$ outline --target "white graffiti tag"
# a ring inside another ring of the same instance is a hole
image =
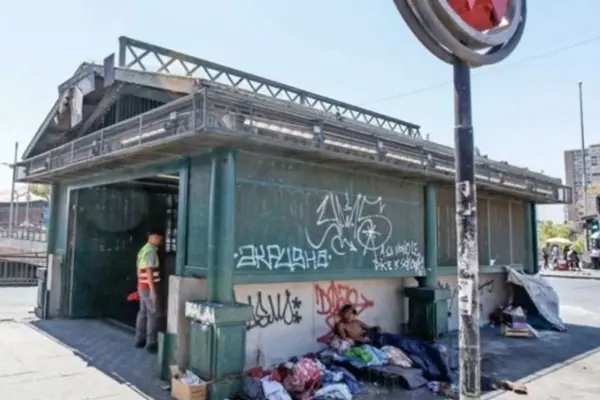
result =
[[[359,194],[352,201],[349,195],[345,194],[343,199],[331,193],[326,195],[317,209],[317,227],[324,229],[318,240],[311,239],[309,231],[305,231],[307,241],[313,249],[327,248],[336,255],[344,255],[350,252],[360,252],[364,255],[379,249],[387,243],[392,233],[392,225],[389,219],[382,214],[385,206],[381,197],[371,199]]]
[[[236,268],[254,268],[258,269],[265,268],[269,270],[273,270],[286,269],[292,272],[298,270],[314,270],[328,268],[331,256],[326,249],[306,251],[297,247],[282,247],[278,245],[245,245],[239,247],[234,256],[236,260]]]
[[[424,261],[417,242],[413,241],[394,243],[389,242],[393,232],[392,222],[384,213],[385,205],[381,197],[372,198],[359,194],[352,198],[347,194],[340,196],[330,193],[323,198],[316,211],[317,217],[316,226],[322,230],[317,241],[313,230],[311,235],[306,228],[305,233],[308,244],[315,250],[327,249],[332,255],[341,256],[354,252],[373,257],[373,266],[376,271],[406,270],[420,274],[424,273]]]
[[[406,270],[420,274],[425,272],[424,267],[424,259],[419,249],[418,243],[414,241],[408,241],[401,244],[397,244],[394,246],[383,246],[374,256],[373,262],[375,270],[383,271]]]

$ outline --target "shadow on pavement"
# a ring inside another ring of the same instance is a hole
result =
[[[158,400],[166,400],[171,399],[169,391],[162,389],[166,383],[158,379],[157,357],[139,349],[133,348],[133,337],[131,333],[100,320],[68,320],[54,319],[52,320],[39,320],[30,322],[31,325],[62,344],[72,349],[74,353],[89,364],[120,383],[132,387],[148,398]]]
[[[165,383],[157,379],[157,366],[156,357],[145,352],[133,348],[131,334],[110,324],[96,320],[40,320],[30,324],[72,349],[79,357],[119,382],[136,388],[148,397],[159,400],[170,398],[168,392],[162,388]],[[600,348],[600,328],[570,324],[567,332],[540,331],[540,338],[507,338],[500,335],[499,329],[490,327],[482,329],[481,334],[483,374],[501,380],[531,380],[537,375],[543,375]],[[380,387],[369,385],[357,399],[439,399],[424,388],[416,391],[405,391],[401,389]],[[457,363],[458,338],[455,333],[439,340],[453,350],[453,361]]]
[[[540,338],[510,338],[501,336],[499,328],[489,327],[481,329],[482,365],[482,375],[502,380],[519,381],[527,382],[552,372],[600,350],[600,328],[580,325],[567,324],[568,332],[540,331]],[[441,340],[454,349],[458,349],[458,339],[455,333]]]

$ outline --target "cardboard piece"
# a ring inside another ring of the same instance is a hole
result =
[[[177,365],[170,366],[171,374],[171,397],[177,400],[207,400],[207,382],[203,382],[199,384],[190,384],[184,383],[181,379],[184,375],[179,369]]]

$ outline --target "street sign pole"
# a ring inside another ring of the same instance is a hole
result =
[[[526,0],[394,0],[396,7],[409,28],[426,48],[439,59],[453,66],[455,99],[455,179],[456,201],[457,255],[458,272],[457,276],[459,323],[460,400],[479,399],[481,394],[480,381],[480,340],[479,323],[480,315],[478,281],[479,274],[477,228],[477,209],[475,173],[474,138],[472,122],[470,69],[499,62],[509,56],[519,43],[524,30],[527,13]]]
[[[459,328],[460,384],[462,399],[478,399],[480,394],[480,339],[479,322],[480,316],[478,283],[479,279],[476,200],[476,193],[474,159],[474,134],[472,124],[470,68],[463,60],[457,59],[453,65],[454,79],[455,105],[455,126],[454,130],[455,150],[455,173],[457,244],[458,281]]]

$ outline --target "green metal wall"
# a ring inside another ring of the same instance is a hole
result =
[[[527,264],[526,235],[526,206],[524,202],[501,196],[482,196],[477,200],[478,224],[478,249],[480,265],[487,266],[491,265],[490,259],[494,261],[494,265],[523,265]],[[444,187],[438,190],[438,202],[437,206],[438,218],[438,266],[443,267],[453,267],[457,265],[456,256],[456,218],[454,188]]]
[[[187,208],[186,258],[184,261],[184,275],[191,276],[206,276],[208,271],[209,253],[208,240],[209,236],[210,200],[210,188],[212,168],[211,167],[211,155],[203,155],[192,158],[189,165],[188,180],[189,183],[186,203]]]
[[[315,280],[333,277],[339,278],[417,275],[423,269],[424,213],[423,186],[393,178],[327,168],[320,165],[264,156],[251,153],[239,153],[237,162],[236,235],[235,269],[237,281]]]
[[[132,323],[137,305],[126,301],[127,294],[136,291],[136,275],[135,262],[137,253],[146,240],[147,232],[151,229],[160,229],[166,232],[167,244],[171,242],[176,233],[173,224],[167,221],[175,217],[177,191],[151,189],[125,184],[118,184],[76,190],[70,194],[75,197],[75,241],[71,285],[71,317],[94,317],[101,316],[115,318],[127,323]]]

